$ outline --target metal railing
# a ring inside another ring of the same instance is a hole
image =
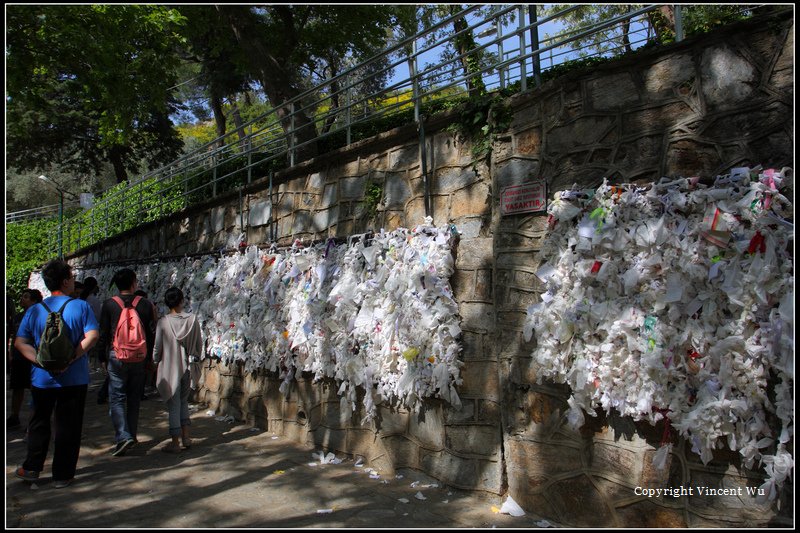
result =
[[[45,218],[57,217],[59,212],[59,204],[50,205],[13,212],[7,212],[5,216],[6,223],[13,223]],[[80,201],[74,201],[72,202],[65,202],[64,207],[65,211],[80,207]]]
[[[511,90],[525,91],[539,80],[540,71],[589,54],[585,48],[576,50],[573,44],[586,37],[629,25],[629,48],[637,48],[653,38],[646,15],[661,5],[648,5],[587,28],[564,32],[543,40],[538,40],[538,29],[548,23],[557,23],[578,6],[572,6],[550,16],[530,22],[525,5],[501,6],[487,16],[479,16],[480,6],[473,5],[458,13],[325,81],[226,134],[195,149],[169,164],[110,189],[96,199],[95,206],[63,222],[64,253],[69,253],[150,221],[154,221],[225,192],[237,190],[254,179],[269,176],[275,171],[298,163],[309,156],[365,138],[395,126],[389,120],[404,118],[407,123],[416,122],[443,107],[442,103],[466,99],[479,83],[484,91]],[[454,40],[467,34],[473,37],[476,47],[463,53],[450,53],[445,60],[438,59],[442,51],[453,46]],[[617,37],[607,37],[606,50],[593,54],[609,56],[619,54],[624,46]],[[460,18],[468,21],[467,28],[438,38],[438,32]],[[408,73],[376,88],[375,82],[406,68]],[[479,59],[479,69],[465,69],[461,61],[466,58]],[[676,21],[681,21],[681,6],[675,5]],[[512,17],[516,18],[516,28],[506,22]]]

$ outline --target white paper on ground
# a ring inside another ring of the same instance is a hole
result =
[[[509,495],[504,503],[500,509],[500,513],[507,514],[514,516],[524,516],[525,514],[524,510],[516,503],[510,495]]]

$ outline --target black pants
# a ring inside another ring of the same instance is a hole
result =
[[[23,469],[42,472],[47,454],[51,435],[51,416],[55,410],[54,424],[55,434],[52,467],[52,476],[54,481],[74,479],[80,450],[83,419],[88,385],[41,389],[36,387],[31,388],[34,410],[29,426],[27,458],[23,464]]]

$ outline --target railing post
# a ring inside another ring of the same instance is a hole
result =
[[[682,7],[678,4],[673,5],[675,25],[675,38],[676,42],[681,42],[684,38],[684,34],[682,18]]]
[[[541,73],[540,58],[537,52],[539,48],[539,38],[538,25],[535,25],[538,19],[537,14],[537,6],[534,4],[529,4],[529,19],[531,39],[532,59],[532,67],[535,86],[538,87],[541,85]]]
[[[502,29],[502,22],[499,18],[495,20],[496,30],[496,35],[498,42],[498,49],[499,61],[502,65],[505,59],[505,55],[502,37],[503,36]],[[499,81],[501,89],[505,89],[505,70],[502,66],[498,68]]]
[[[346,132],[346,144],[350,145],[352,141],[351,134],[351,95],[352,89],[350,85],[350,77],[346,75],[345,79],[346,89],[346,110],[345,114]]]
[[[417,75],[417,47],[416,38],[412,42],[412,56],[408,58],[409,68],[409,72],[412,83],[412,98],[414,105],[414,118],[415,122],[419,123],[420,113],[418,98],[419,91]]]
[[[292,168],[295,164],[295,150],[294,146],[295,142],[294,136],[295,126],[295,110],[294,101],[290,105],[290,129],[288,133],[288,140],[290,155],[290,165]]]
[[[526,62],[524,57],[526,48],[524,31],[521,30],[524,28],[524,6],[520,5],[518,9],[518,17],[519,21],[518,25],[519,51],[521,59],[520,62],[520,89],[522,93],[527,90],[527,83]]]
[[[247,183],[250,184],[252,180],[252,151],[248,149],[247,156]]]
[[[216,149],[213,153],[212,160],[213,169],[212,172],[212,197],[216,197],[217,191],[217,178],[218,162],[217,151],[220,149]]]

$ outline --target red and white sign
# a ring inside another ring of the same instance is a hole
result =
[[[501,191],[501,214],[506,215],[513,214],[545,211],[547,206],[546,199],[546,184],[543,180],[530,183],[507,187]]]

